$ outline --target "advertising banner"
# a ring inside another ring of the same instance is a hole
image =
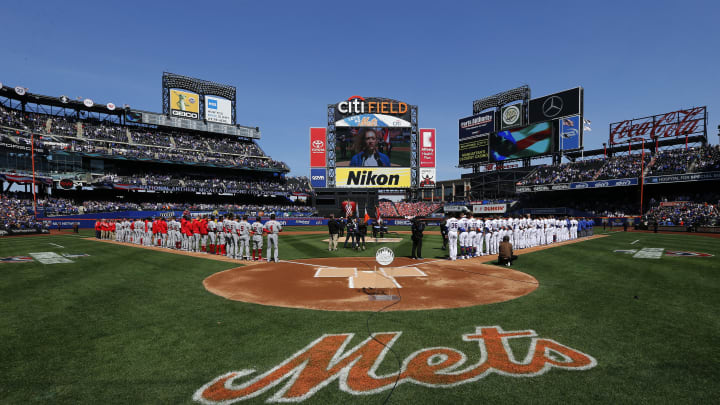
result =
[[[420,188],[434,188],[436,184],[436,168],[420,168],[419,170]]]
[[[706,172],[702,173],[681,174],[675,175],[651,176],[645,177],[645,184],[656,184],[665,183],[682,182],[699,181],[720,179],[720,172]]]
[[[575,189],[586,189],[612,187],[632,186],[640,184],[638,178],[627,178],[623,179],[616,179],[597,181],[578,182],[572,183],[550,184],[526,186],[516,186],[516,192],[520,193],[525,192],[552,191]]]
[[[559,137],[559,141],[558,143],[560,150],[568,150],[577,149],[581,147],[580,136],[580,124],[581,124],[579,115],[567,117],[559,120],[560,126]]]
[[[419,167],[424,168],[436,167],[436,130],[434,129],[419,129],[420,136],[419,160]]]
[[[232,124],[232,102],[229,100],[215,96],[206,95],[205,98],[205,118],[207,121],[225,124]]]
[[[572,89],[537,98],[530,100],[529,107],[529,123],[531,124],[560,118],[571,115],[582,115],[582,87]]]
[[[326,128],[316,128],[310,128],[310,167],[326,167]]]
[[[344,168],[338,167],[335,172],[336,176],[336,186],[339,188],[409,188],[411,183],[411,168],[372,168],[368,167],[364,168]]]
[[[490,134],[490,140],[491,156],[493,161],[500,161],[512,159],[518,159],[548,154],[552,152],[552,126],[550,122],[544,122],[531,125],[522,129],[502,131],[496,134]]]
[[[467,139],[490,133],[495,132],[495,111],[482,112],[483,113],[460,119],[459,122],[459,138],[461,141]]]
[[[507,210],[507,204],[486,204],[484,205],[473,205],[473,213],[484,214],[494,214],[505,213]]]
[[[310,175],[311,183],[312,188],[325,188],[327,185],[327,177],[325,168],[311,168],[311,177]]]
[[[460,141],[459,148],[459,165],[481,163],[485,163],[489,161],[490,157],[489,135],[487,133],[476,138]]]
[[[171,116],[182,118],[200,119],[199,110],[199,94],[187,91],[175,89],[170,89],[170,106]]]
[[[522,111],[522,104],[518,103],[513,105],[502,107],[501,112],[501,129],[506,129],[518,127],[524,125],[524,121]]]
[[[706,133],[706,107],[697,107],[692,109],[680,110],[658,115],[630,120],[623,121],[610,124],[610,144],[614,144],[632,142],[639,142],[643,140],[649,141],[658,138],[669,138],[694,134]]]

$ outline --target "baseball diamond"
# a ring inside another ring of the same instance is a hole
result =
[[[713,404],[720,398],[720,145],[716,136],[720,55],[720,2],[658,4],[573,2],[559,6],[542,2],[324,2],[211,2],[131,5],[108,2],[7,2],[1,9],[4,45],[0,74],[0,404],[277,404]]]

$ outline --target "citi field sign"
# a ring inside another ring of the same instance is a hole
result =
[[[366,99],[360,96],[354,95],[349,98],[345,101],[338,103],[336,107],[338,112],[344,115],[377,114],[401,115],[408,112],[408,104],[403,102],[387,100],[382,101],[374,99]]]
[[[574,371],[589,370],[597,365],[597,361],[589,355],[550,339],[540,338],[534,330],[505,331],[499,326],[478,326],[474,332],[462,335],[463,342],[477,342],[479,354],[473,354],[472,358],[480,358],[476,363],[468,361],[469,356],[459,350],[448,347],[421,348],[405,358],[399,370],[384,375],[377,372],[391,348],[401,336],[401,332],[376,333],[349,349],[354,334],[350,333],[322,335],[271,369],[256,375],[257,370],[248,368],[228,372],[213,379],[195,392],[193,398],[198,403],[227,405],[271,393],[265,402],[302,402],[309,399],[323,388],[332,385],[351,395],[368,395],[380,393],[401,384],[412,384],[430,388],[450,388],[465,384],[478,383],[486,377],[495,374],[502,377],[536,377],[553,370]],[[529,338],[529,346],[520,353],[515,353],[510,344],[511,340],[527,342]]]

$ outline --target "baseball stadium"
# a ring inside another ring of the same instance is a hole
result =
[[[458,96],[460,108],[449,114],[427,98],[402,90],[379,92],[371,85],[331,91],[319,102],[302,101],[303,119],[290,120],[244,87],[250,76],[212,81],[214,69],[195,66],[179,73],[157,70],[151,78],[128,73],[116,80],[162,83],[152,104],[126,90],[92,84],[92,97],[84,80],[64,80],[62,93],[41,80],[53,70],[45,65],[37,76],[17,68],[0,79],[0,403],[123,404],[172,404],[297,403],[313,404],[638,403],[715,403],[720,395],[720,317],[720,150],[709,112],[713,105],[690,106],[667,98],[655,112],[644,107],[611,115],[605,123],[591,118],[608,112],[599,86],[553,79],[504,89],[484,86]],[[282,119],[294,134],[280,136],[272,119]]]

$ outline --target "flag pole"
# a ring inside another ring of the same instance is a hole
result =
[[[32,180],[33,202],[33,211],[36,220],[37,218],[37,214],[36,191],[35,167],[34,148],[34,133],[31,132],[31,148],[32,170]]]
[[[643,214],[643,208],[644,186],[644,156],[645,152],[644,139],[642,141],[641,168],[641,174],[640,183],[641,187],[640,204],[640,216],[644,215]]]

